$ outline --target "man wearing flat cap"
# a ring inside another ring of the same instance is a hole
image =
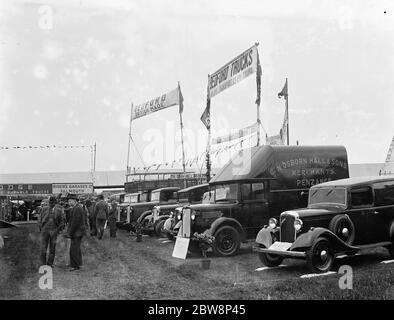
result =
[[[65,223],[65,215],[63,209],[57,205],[56,197],[50,196],[48,206],[43,207],[38,218],[38,225],[40,232],[40,256],[42,265],[48,265],[52,267],[54,262],[56,247],[57,237],[60,232],[64,229]],[[49,254],[47,257],[47,250],[49,246]]]
[[[78,202],[78,196],[69,194],[68,197],[68,201],[71,208],[70,213],[70,219],[68,225],[67,234],[66,236],[71,239],[70,252],[70,271],[74,271],[80,269],[82,262],[81,241],[86,232],[86,216],[83,208]]]

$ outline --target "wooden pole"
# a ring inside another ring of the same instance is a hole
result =
[[[209,85],[210,75],[208,75],[207,95],[207,105],[209,117],[208,134],[208,138],[206,156],[206,170],[207,184],[210,180],[211,176],[211,162],[210,158],[211,140],[211,121],[210,104]]]
[[[257,52],[257,68],[256,73],[257,93],[257,97],[256,101],[257,111],[257,123],[258,127],[257,132],[257,146],[261,145],[260,144],[260,119],[260,113],[261,93],[261,72],[260,74],[261,67],[259,58],[258,54],[258,50]],[[256,47],[256,49],[259,44],[260,43],[255,43]]]
[[[286,97],[285,95],[286,101],[286,107],[287,123],[287,145],[289,145],[289,120],[288,103],[288,94],[289,90],[288,85],[288,78],[286,78],[287,92]]]
[[[130,151],[131,133],[132,118],[133,108],[133,102],[131,105],[130,121],[129,126],[128,143],[127,163],[126,170],[126,182],[128,182],[128,178],[130,167],[129,168],[130,158]]]
[[[183,125],[182,113],[183,111],[183,106],[179,105],[179,112],[180,122],[181,136],[182,154],[183,176],[184,175],[183,179],[184,183],[184,188],[188,187],[187,186],[186,179],[186,170],[185,159],[184,144]],[[179,99],[179,103],[182,104],[184,103],[181,101],[183,98],[181,94],[180,84],[178,80]]]

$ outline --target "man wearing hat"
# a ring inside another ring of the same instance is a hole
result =
[[[105,202],[104,197],[101,193],[99,196],[98,194],[98,200],[99,200],[96,204],[94,210],[94,214],[96,218],[96,222],[97,234],[99,240],[103,237],[104,231],[105,222],[107,221],[109,212],[107,203]]]
[[[68,201],[71,208],[70,213],[70,217],[66,236],[71,239],[70,254],[70,271],[74,271],[79,269],[82,264],[81,241],[86,232],[86,216],[83,208],[78,202],[78,196],[69,193],[68,197]]]
[[[42,265],[48,265],[52,267],[54,262],[56,247],[56,243],[58,234],[64,229],[65,223],[65,217],[63,209],[57,205],[56,197],[50,196],[48,206],[43,207],[38,218],[38,225],[40,232],[40,256]],[[47,258],[47,250],[49,246],[49,254]]]

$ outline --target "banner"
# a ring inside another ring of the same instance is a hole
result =
[[[132,116],[132,120],[142,117],[155,112],[172,106],[179,105],[181,113],[183,109],[183,99],[182,95],[180,91],[180,87],[177,88],[169,92],[147,102],[143,104],[137,105],[133,107]]]
[[[258,58],[257,45],[255,45],[232,60],[213,74],[209,76],[208,87],[208,91],[210,99],[211,98],[216,95],[228,88],[236,84],[246,78],[252,74],[257,71],[258,62]]]
[[[52,185],[50,184],[0,184],[0,195],[44,195],[48,194],[48,195],[52,194]]]
[[[75,184],[67,183],[64,183],[60,184],[53,184],[52,186],[53,194],[60,194],[60,193],[64,194],[68,193],[75,194],[89,194],[93,193],[93,184],[91,183],[73,183]]]
[[[258,128],[258,124],[256,123],[254,124],[242,129],[240,129],[237,131],[233,131],[233,132],[223,136],[217,137],[212,138],[211,143],[214,144],[218,144],[230,141],[241,138],[245,136],[250,135],[256,132]]]

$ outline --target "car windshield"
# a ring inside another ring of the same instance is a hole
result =
[[[178,201],[181,202],[185,202],[189,201],[190,196],[190,192],[186,192],[186,191],[184,192],[178,192]]]
[[[215,201],[223,201],[234,200],[238,200],[238,185],[236,184],[224,184],[222,185],[217,185],[215,188]]]
[[[316,188],[311,190],[310,190],[308,206],[323,205],[333,205],[346,206],[346,188]]]

